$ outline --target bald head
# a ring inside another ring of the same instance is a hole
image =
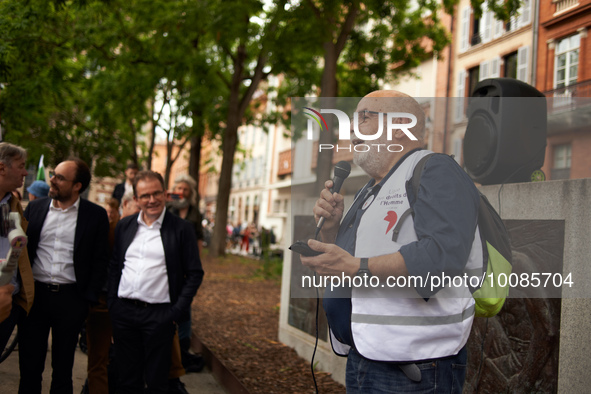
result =
[[[379,90],[370,93],[361,100],[358,105],[358,111],[366,109],[372,111],[385,113],[390,112],[403,112],[415,115],[417,119],[417,124],[408,130],[421,141],[424,137],[425,121],[425,117],[424,110],[414,98],[402,92],[391,90]],[[405,121],[409,123],[409,118]]]
[[[370,93],[360,100],[357,106],[357,114],[363,113],[363,119],[357,123],[351,121],[353,137],[351,141],[354,151],[354,163],[360,167],[378,183],[404,155],[414,149],[424,147],[423,139],[425,123],[424,111],[415,99],[401,92],[389,90],[381,90]]]

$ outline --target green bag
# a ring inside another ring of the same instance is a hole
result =
[[[472,295],[475,300],[475,317],[493,317],[501,310],[509,291],[509,278],[512,268],[512,252],[509,235],[500,217],[484,195],[479,192],[480,198],[478,213],[478,224],[483,250],[484,278],[479,288],[471,289]],[[414,196],[418,195],[420,180],[424,167],[429,158],[435,153],[424,156],[417,164],[410,181]],[[505,276],[499,281],[499,275]],[[506,286],[499,286],[500,282]]]

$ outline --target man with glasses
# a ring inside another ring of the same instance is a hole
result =
[[[142,393],[145,386],[149,392],[167,392],[173,338],[177,321],[189,308],[203,277],[195,232],[191,224],[165,209],[166,197],[162,176],[152,171],[142,171],[137,174],[134,183],[134,198],[141,211],[137,214],[122,219],[116,228],[114,249],[109,274],[108,306],[111,314],[116,356],[115,361],[119,374],[118,393]]]
[[[50,328],[52,333],[52,372],[51,392],[73,392],[72,373],[75,350],[81,326],[88,313],[89,305],[97,303],[100,290],[105,280],[108,261],[108,239],[109,225],[105,209],[80,197],[90,183],[91,177],[90,169],[85,162],[78,158],[72,158],[58,164],[51,174],[49,197],[34,200],[30,202],[25,211],[25,217],[29,222],[27,231],[28,239],[28,249],[35,281],[35,301],[28,317],[19,323],[19,352],[20,380],[19,393],[41,393],[43,372],[48,345],[48,339]]]
[[[418,392],[461,393],[466,371],[466,345],[474,315],[474,302],[466,284],[430,288],[428,281],[429,276],[461,276],[465,269],[482,268],[482,249],[476,226],[478,214],[479,195],[472,181],[450,156],[434,154],[425,165],[416,196],[409,182],[419,161],[432,152],[423,149],[425,117],[423,110],[413,98],[397,91],[378,91],[366,95],[357,105],[358,126],[351,124],[351,144],[355,147],[366,143],[367,148],[355,150],[353,161],[371,177],[345,215],[343,195],[330,192],[333,182],[328,180],[313,210],[317,222],[322,217],[325,221],[321,231],[322,241],[309,240],[310,248],[323,253],[316,257],[301,257],[302,263],[323,276],[348,277],[362,285],[327,289],[323,301],[330,329],[331,341],[335,353],[347,357],[346,384],[348,393],[373,393]],[[386,133],[388,122],[398,127]]]

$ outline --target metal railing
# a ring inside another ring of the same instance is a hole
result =
[[[558,0],[560,1],[555,1],[556,7],[556,11],[554,12],[558,13],[575,6],[579,4],[579,0]]]
[[[552,100],[548,100],[548,113],[550,114],[558,111],[571,110],[577,108],[579,104],[588,105],[591,100],[579,100],[578,104],[576,98],[591,98],[591,80],[587,80],[578,83],[544,92],[544,95]]]

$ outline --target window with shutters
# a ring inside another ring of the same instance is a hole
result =
[[[473,92],[476,85],[480,80],[479,76],[480,72],[480,67],[478,66],[479,67],[475,67],[468,70],[468,91],[470,96],[471,96]]]
[[[506,26],[506,30],[507,32],[515,30],[530,24],[531,22],[531,9],[532,4],[531,0],[524,0],[519,8],[511,17],[509,21]]]
[[[479,73],[478,77],[480,81],[491,78],[496,78],[500,77],[500,61],[501,61],[499,57],[495,57],[495,58],[488,60],[482,62],[479,66]]]
[[[497,38],[501,36],[504,32],[505,28],[504,22],[502,20],[498,20],[497,21],[496,16],[493,21],[493,38]]]
[[[491,78],[496,78],[500,77],[501,58],[500,57],[496,57],[490,60],[490,73],[488,77]]]
[[[530,46],[519,47],[517,54],[517,74],[516,78],[524,82],[529,83],[529,72],[530,74],[529,65],[529,60]]]
[[[465,107],[465,100],[466,74],[466,70],[461,70],[458,74],[457,86],[455,104],[455,111],[454,118],[457,123],[464,121],[465,110],[464,105]]]
[[[572,104],[573,90],[568,87],[577,83],[579,62],[580,34],[576,34],[558,41],[555,47],[554,84],[555,89],[552,104],[554,108]]]
[[[493,25],[494,15],[492,11],[488,10],[485,3],[483,6],[483,12],[481,22],[480,30],[482,38],[482,42],[485,43],[491,41],[493,34]]]
[[[276,199],[273,202],[273,212],[276,213],[280,213],[281,211],[281,206],[282,200]]]
[[[236,204],[235,198],[232,198],[229,210],[230,212],[230,218],[231,222],[234,222],[235,218]]]
[[[580,35],[576,33],[576,35],[568,37],[559,41],[558,42],[555,48],[555,61],[554,84],[556,89],[562,88],[577,83],[579,59]]]
[[[503,57],[503,64],[504,66],[503,77],[516,79],[517,77],[517,52],[514,52],[510,54]]]
[[[489,78],[489,71],[490,61],[485,61],[481,63],[479,67],[479,81]],[[471,90],[470,90],[471,92],[473,91]]]
[[[556,145],[553,150],[554,154],[554,159],[551,177],[553,180],[562,179],[570,179],[571,158],[572,148],[570,144]]]
[[[460,31],[460,51],[462,52],[466,51],[469,47],[470,37],[470,23],[471,7],[464,7],[461,12]]]
[[[481,21],[480,19],[475,18],[472,22],[472,32],[470,41],[470,45],[473,46],[480,44],[482,42],[482,38],[480,29]]]

